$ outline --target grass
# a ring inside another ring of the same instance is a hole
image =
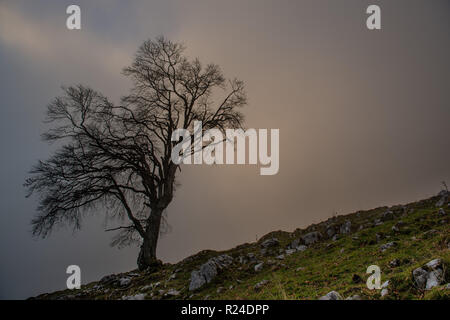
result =
[[[384,207],[331,218],[324,222],[302,229],[298,229],[291,233],[280,231],[272,232],[254,243],[242,245],[224,252],[203,251],[176,264],[165,264],[159,272],[151,274],[135,270],[118,276],[124,276],[135,273],[130,287],[122,289],[112,285],[103,287],[99,290],[94,288],[97,282],[86,285],[75,291],[66,290],[39,296],[36,298],[51,299],[76,295],[80,299],[116,299],[140,293],[147,293],[146,299],[316,299],[333,290],[337,291],[345,298],[357,294],[365,299],[449,299],[449,290],[441,286],[429,291],[421,291],[414,285],[411,272],[434,258],[441,258],[446,266],[450,266],[450,256],[449,209],[444,217],[438,214],[438,209],[434,205],[438,198],[434,197],[403,206],[396,206],[389,208],[395,214],[395,218],[375,226],[368,226],[388,208]],[[353,232],[336,240],[326,239],[307,248],[307,250],[288,255],[282,261],[276,258],[280,249],[284,250],[291,241],[313,230],[326,234],[326,224],[340,225],[348,220],[352,222]],[[217,276],[213,281],[193,293],[188,290],[191,272],[210,258],[225,253],[235,258],[233,264]],[[378,265],[382,272],[382,282],[389,280],[389,294],[382,298],[379,290],[369,290],[366,286],[366,268],[371,265]],[[260,252],[260,242],[275,236],[280,242],[273,255],[263,256]],[[264,268],[258,272],[254,272],[254,264],[240,264],[237,258],[253,252],[259,261],[264,261]],[[395,241],[398,245],[382,252],[379,245]],[[174,297],[164,295],[170,289],[180,290],[180,295]],[[270,281],[259,290],[255,290],[254,286],[262,280]],[[393,231],[392,227],[401,220],[403,224],[398,232]],[[397,258],[401,265],[393,267],[388,263]],[[169,280],[170,275],[177,269],[181,270],[176,275],[175,279]],[[352,279],[355,274],[363,280],[356,283]],[[445,271],[445,283],[449,282],[449,272]],[[142,288],[160,282],[159,286]]]

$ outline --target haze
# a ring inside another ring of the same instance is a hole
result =
[[[248,128],[280,128],[280,167],[277,176],[260,176],[258,167],[252,165],[184,166],[179,179],[182,184],[167,212],[171,231],[160,239],[159,256],[164,262],[175,262],[204,249],[223,250],[245,242],[251,242],[273,230],[293,230],[328,218],[335,212],[341,214],[363,209],[414,201],[437,193],[443,180],[450,184],[450,148],[448,131],[450,91],[450,2],[446,0],[422,1],[309,0],[305,1],[118,1],[1,1],[0,6],[0,87],[1,105],[0,128],[1,171],[0,194],[0,299],[16,299],[65,288],[67,266],[74,263],[81,267],[83,284],[109,274],[136,269],[137,248],[109,248],[111,233],[104,232],[105,226],[101,214],[85,219],[83,230],[73,235],[70,228],[56,232],[46,240],[32,239],[30,221],[37,205],[37,198],[26,199],[22,185],[29,169],[39,159],[46,159],[56,147],[47,145],[40,140],[46,106],[54,96],[61,94],[60,86],[81,83],[89,85],[116,101],[127,92],[130,83],[121,73],[143,40],[161,35],[186,44],[188,56],[219,64],[228,77],[237,77],[245,81],[249,100],[245,113]],[[366,9],[369,4],[379,4],[382,11],[382,30],[370,32],[366,27]],[[66,6],[77,3],[81,8],[82,28],[79,32],[66,30]]]

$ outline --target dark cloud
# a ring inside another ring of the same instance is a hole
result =
[[[2,152],[0,218],[0,298],[23,298],[46,291],[65,288],[65,268],[70,264],[80,264],[84,284],[106,274],[135,268],[136,248],[119,250],[108,247],[110,234],[103,232],[104,222],[101,217],[86,218],[84,230],[74,235],[69,229],[56,232],[48,239],[36,241],[31,238],[29,222],[35,211],[36,199],[25,199],[22,184],[28,170],[40,158],[47,158],[53,148],[39,141],[46,104],[59,92],[59,85],[82,82],[90,85],[116,100],[127,91],[129,83],[119,72],[129,61],[142,40],[162,34],[173,40],[185,42],[190,56],[199,56],[202,61],[218,63],[229,77],[237,76],[246,82],[250,104],[245,112],[249,128],[280,128],[280,170],[277,176],[261,176],[255,166],[185,166],[179,180],[182,184],[167,213],[173,231],[161,238],[159,254],[163,260],[173,262],[202,249],[225,249],[278,229],[291,230],[326,218],[336,211],[341,213],[383,205],[401,203],[425,197],[438,191],[440,180],[450,180],[448,126],[450,93],[447,86],[450,82],[449,1],[377,1],[382,9],[382,31],[368,31],[365,27],[365,9],[371,1],[285,1],[151,1],[81,1],[83,30],[71,32],[65,29],[65,6],[72,3],[61,1],[4,1],[0,3],[0,93],[2,100],[0,123],[0,140]]]

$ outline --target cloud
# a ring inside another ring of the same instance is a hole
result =
[[[109,42],[97,34],[84,29],[78,30],[67,30],[61,19],[37,19],[6,3],[0,3],[0,44],[25,56],[33,62],[50,63],[56,65],[68,65],[73,64],[79,66],[81,60],[83,65],[99,72],[108,74],[113,73],[117,75],[121,68],[130,62],[134,48],[126,48],[126,46],[117,46],[117,42]]]

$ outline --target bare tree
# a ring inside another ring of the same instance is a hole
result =
[[[194,120],[202,121],[203,129],[219,128],[222,132],[227,128],[242,128],[243,116],[237,109],[246,105],[246,96],[243,82],[238,80],[226,80],[218,66],[214,64],[203,66],[198,59],[188,60],[184,54],[184,46],[161,37],[154,40],[149,40],[143,43],[137,52],[132,65],[124,69],[124,74],[132,79],[133,84],[130,94],[121,99],[121,105],[115,105],[98,92],[81,85],[64,88],[64,95],[53,100],[48,107],[47,118],[52,127],[42,136],[47,142],[62,141],[61,146],[48,160],[39,162],[32,170],[25,184],[30,194],[36,193],[41,197],[37,215],[32,222],[34,235],[45,237],[54,229],[63,225],[70,225],[79,230],[82,217],[89,212],[98,212],[115,221],[119,221],[120,225],[109,230],[117,231],[112,245],[126,245],[138,241],[141,245],[137,262],[139,269],[156,268],[161,264],[156,257],[156,250],[164,212],[173,198],[178,166],[171,161],[171,153],[176,141],[171,142],[172,134],[178,128],[192,130]],[[219,103],[213,102],[219,97]]]

